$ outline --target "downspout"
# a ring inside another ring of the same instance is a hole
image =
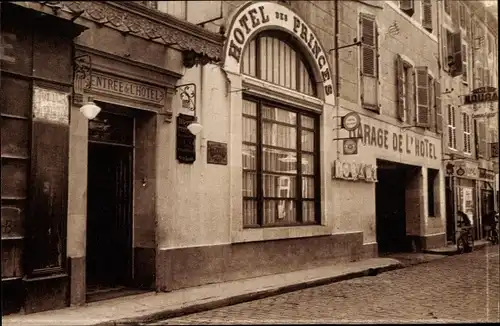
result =
[[[340,96],[340,84],[339,86],[340,81],[339,60],[339,44],[338,46],[339,33],[338,0],[335,0],[334,11],[335,9],[335,36],[334,40],[335,56],[335,99],[336,117],[335,121],[337,122],[339,118],[340,114],[339,115],[340,106],[339,102]],[[340,145],[338,139],[336,142],[336,160],[340,159]],[[336,139],[340,138],[340,126],[336,126]]]

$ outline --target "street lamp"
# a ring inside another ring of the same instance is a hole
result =
[[[94,103],[92,97],[89,97],[87,103],[86,103],[80,108],[80,112],[88,119],[91,120],[95,118],[100,112],[101,108]]]

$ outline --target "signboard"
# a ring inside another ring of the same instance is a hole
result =
[[[479,177],[480,179],[493,180],[495,179],[495,175],[494,171],[487,170],[482,168],[479,168]]]
[[[103,93],[125,97],[150,103],[156,105],[162,105],[165,98],[165,92],[162,88],[134,81],[94,72],[93,71],[91,78],[91,89],[94,91],[98,91]]]
[[[64,124],[69,124],[69,103],[68,94],[63,92],[34,86],[33,89],[33,118],[42,120],[53,123]]]
[[[352,131],[359,127],[361,119],[359,114],[355,112],[351,112],[342,117],[341,123],[342,127],[342,128],[348,130],[348,131]]]
[[[196,137],[186,128],[193,120],[194,122],[194,117],[189,115],[179,114],[177,117],[176,145],[176,156],[177,160],[181,163],[185,163],[190,164],[194,162],[196,158],[196,152],[195,143]]]
[[[208,164],[212,164],[227,165],[227,144],[225,143],[216,142],[212,141],[207,141],[207,162]]]
[[[377,182],[377,167],[373,165],[369,164],[360,163],[352,162],[343,162],[339,160],[335,160],[332,169],[332,179],[340,179],[349,180],[353,181],[362,180],[366,182]]]
[[[459,191],[459,206],[462,211],[469,217],[471,224],[474,224],[474,217],[473,192],[473,187],[460,186],[458,187]]]
[[[498,93],[496,88],[487,86],[486,87],[482,87],[475,89],[469,94],[464,96],[464,105],[473,104],[487,102],[497,102],[498,100]]]
[[[274,2],[247,2],[236,11],[228,28],[226,44],[224,49],[225,55],[224,69],[238,74],[241,74],[240,65],[243,52],[248,42],[252,39],[254,35],[263,30],[273,29],[286,31],[295,36],[294,38],[307,52],[310,58],[314,60],[314,64],[321,75],[325,97],[325,101],[333,104],[335,100],[333,93],[333,85],[328,53],[324,51],[323,47],[318,38],[311,27],[299,17],[289,8],[278,3]]]
[[[345,139],[343,142],[343,154],[346,155],[354,155],[358,153],[358,139]]]
[[[464,160],[457,160],[453,161],[448,161],[444,163],[447,169],[447,174],[452,175],[463,178],[475,179],[479,178],[479,167],[477,164]]]
[[[404,132],[398,127],[378,122],[361,123],[356,130],[349,132],[349,138],[359,137],[363,145],[377,148],[403,156],[407,156],[425,158],[438,162],[441,154],[440,140],[408,131]]]

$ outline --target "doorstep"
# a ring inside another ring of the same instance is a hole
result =
[[[389,258],[372,258],[365,260],[348,263],[338,263],[332,262],[324,266],[291,272],[205,285],[167,292],[156,293],[152,292],[91,303],[81,306],[24,315],[19,314],[2,316],[2,325],[17,325],[21,326],[36,325],[99,325],[136,324],[155,321],[258,299],[306,288],[364,276],[374,275],[387,271],[404,267],[398,260]]]
[[[432,249],[423,250],[424,253],[434,254],[449,255],[453,255],[458,254],[457,246],[455,245],[448,245],[448,246]],[[489,245],[489,241],[485,240],[475,240],[473,246],[473,250],[479,250]]]

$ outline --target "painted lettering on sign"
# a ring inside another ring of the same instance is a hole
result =
[[[147,101],[157,104],[161,103],[165,96],[165,92],[161,88],[135,82],[112,77],[97,73],[93,73],[91,79],[91,88],[94,90],[100,90],[108,93],[112,93]]]
[[[270,2],[250,3],[244,6],[238,14],[234,18],[228,33],[228,38],[226,46],[226,59],[225,68],[239,73],[239,67],[242,54],[246,44],[258,30],[264,27],[276,27],[276,29],[286,30],[295,36],[303,45],[310,55],[314,60],[317,67],[321,74],[323,80],[325,95],[333,95],[333,88],[331,74],[331,69],[329,68],[328,57],[325,53],[317,37],[308,25],[290,9],[277,3]]]
[[[349,137],[359,137],[364,145],[368,146],[377,147],[384,149],[391,150],[398,153],[420,157],[429,158],[437,160],[438,158],[437,147],[431,140],[424,136],[419,137],[414,135],[391,132],[389,130],[364,123],[361,123],[358,129],[349,132]]]
[[[338,179],[351,180],[353,181],[358,180],[362,180],[368,182],[377,182],[377,167],[374,165],[361,163],[351,162],[343,162],[339,160],[335,160],[332,169],[332,179]]]

